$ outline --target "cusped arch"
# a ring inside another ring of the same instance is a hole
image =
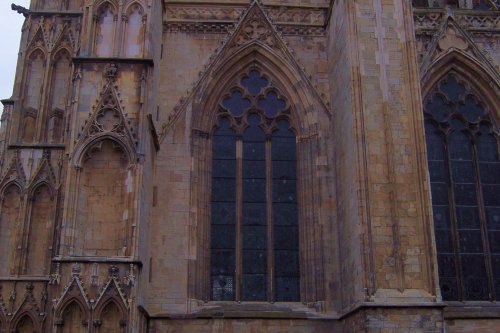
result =
[[[498,125],[500,122],[500,110],[493,108],[500,104],[500,81],[491,72],[475,59],[469,55],[458,50],[454,50],[445,54],[432,63],[422,77],[422,97],[426,99],[436,86],[451,73],[456,73],[458,77],[465,81],[472,91],[476,91],[479,96],[485,104],[488,110],[492,110],[491,114]]]
[[[0,189],[0,193],[2,200],[6,191],[6,190],[12,186],[17,187],[18,190],[20,194],[23,194],[24,190],[24,187],[22,183],[17,179],[13,179],[13,180],[8,181],[3,184]]]
[[[19,326],[25,318],[28,318],[31,322],[33,326],[35,332],[39,332],[41,328],[40,325],[39,321],[37,319],[36,313],[33,312],[28,310],[17,314],[12,320],[11,323],[11,328],[12,332],[18,332]]]
[[[89,318],[89,312],[90,310],[88,305],[82,297],[71,296],[66,298],[58,305],[58,306],[55,311],[55,316],[56,320],[63,320],[63,318],[67,309],[69,309],[72,305],[76,305],[80,310],[84,321],[88,322]]]
[[[62,46],[53,52],[52,61],[52,63],[55,64],[59,61],[65,57],[69,60],[71,60],[71,55],[72,51],[67,47],[66,46]]]
[[[95,11],[94,9],[94,14],[99,15],[102,10],[107,6],[110,6],[112,9],[114,15],[117,15],[118,9],[118,5],[115,1],[109,0],[100,0],[102,1],[97,1],[94,5]]]
[[[97,145],[107,140],[112,141],[112,143],[118,145],[123,151],[127,157],[127,163],[129,166],[133,164],[136,159],[136,154],[135,149],[125,142],[117,135],[113,133],[104,133],[97,135],[82,143],[76,148],[73,157],[75,167],[82,167],[85,161],[86,155],[89,151]]]
[[[136,0],[134,1],[133,1],[129,4],[126,7],[124,12],[127,16],[130,15],[131,12],[136,6],[140,8],[140,13],[143,15],[145,15],[145,9],[144,11],[145,5],[140,1]]]
[[[41,56],[42,60],[45,60],[47,56],[47,51],[43,48],[39,46],[36,47],[30,51],[27,57],[27,58],[30,62],[36,59],[39,55]]]
[[[208,132],[215,121],[218,105],[223,95],[233,87],[235,78],[240,76],[242,72],[247,72],[252,68],[259,69],[272,76],[273,83],[286,98],[291,107],[292,113],[299,135],[306,135],[310,132],[315,130],[321,117],[330,117],[330,113],[314,90],[308,87],[307,77],[296,68],[282,56],[272,50],[266,45],[259,41],[254,41],[236,50],[231,56],[221,60],[216,64],[209,82],[197,95],[206,96],[200,106],[194,108],[193,117],[193,126]]]

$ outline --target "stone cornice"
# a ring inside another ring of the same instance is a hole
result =
[[[417,33],[424,33],[430,31],[437,31],[441,26],[445,18],[452,16],[459,25],[470,33],[500,33],[500,11],[456,10],[448,11],[444,9],[414,9],[414,15],[415,29]]]
[[[229,31],[242,15],[247,7],[247,1],[240,3],[227,3],[199,2],[195,3],[177,2],[165,2],[165,10],[163,22],[164,26],[164,31],[173,32],[225,33]],[[328,21],[327,17],[329,12],[329,4],[325,2],[325,5],[317,5],[285,6],[277,4],[266,4],[265,7],[268,14],[281,32],[286,35],[317,35],[321,36],[325,34],[325,28]]]

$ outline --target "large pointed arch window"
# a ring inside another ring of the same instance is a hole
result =
[[[428,163],[430,178],[440,286],[444,300],[476,301],[500,300],[500,179],[499,134],[492,118],[496,110],[489,110],[467,85],[461,82],[457,75],[450,73],[431,93],[424,105]]]
[[[254,68],[240,81],[221,102],[216,125],[212,137],[211,241],[211,300],[262,301],[299,301],[299,235],[297,205],[297,166],[295,133],[285,100],[264,74]]]

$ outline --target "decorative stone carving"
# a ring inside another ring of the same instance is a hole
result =
[[[468,48],[468,44],[466,40],[461,36],[457,33],[456,29],[452,26],[448,26],[445,33],[441,38],[438,43],[440,49],[444,51],[450,48],[456,48],[461,50],[465,50]]]

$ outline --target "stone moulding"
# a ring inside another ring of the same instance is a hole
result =
[[[445,10],[439,9],[414,9],[414,20],[416,33],[418,34],[425,31],[435,31],[441,28],[443,20],[450,16],[453,16],[456,22],[460,24],[461,27],[470,32],[475,33],[500,33],[500,11],[474,11],[458,10],[448,14]]]
[[[168,3],[165,8],[164,32],[186,32],[209,33],[227,33],[245,12],[246,4],[237,5],[209,4],[200,7],[192,4]],[[279,31],[286,35],[315,35],[324,36],[326,32],[325,27],[327,23],[328,6],[318,6],[312,7],[300,6],[285,6],[271,5],[265,7],[269,16],[277,26]]]

